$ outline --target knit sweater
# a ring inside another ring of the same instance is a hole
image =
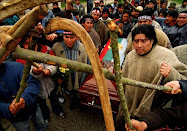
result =
[[[123,77],[128,78],[135,80],[153,84],[164,84],[169,81],[176,80],[187,79],[187,66],[180,62],[174,53],[170,50],[166,48],[159,46],[156,45],[148,54],[144,56],[140,56],[137,54],[135,50],[131,51],[127,56],[124,62],[123,68],[122,73],[123,71]],[[153,99],[156,92],[156,90],[142,88],[126,85],[124,86],[125,92],[125,96],[127,101],[127,105],[129,110],[130,115],[133,117],[139,117],[145,114],[151,110]],[[167,77],[166,78],[162,80],[162,78],[160,72],[160,68],[162,63],[166,63],[171,65],[172,66],[171,71]]]
[[[39,81],[34,78],[35,77],[29,76],[27,83],[28,83],[28,87],[26,88],[21,96],[23,98],[24,98],[26,105],[26,107],[21,110],[15,117],[11,114],[9,110],[9,106],[13,100],[14,100],[18,90],[19,90],[20,86],[20,84],[23,72],[23,65],[19,63],[15,62],[11,62],[9,63],[5,63],[1,64],[0,71],[0,116],[2,116],[7,118],[10,120],[14,119],[15,120],[22,120],[29,117],[29,115],[33,112],[36,107],[36,105],[35,101],[39,93],[40,88],[39,83]]]
[[[172,51],[174,51],[179,60],[180,61],[186,65],[187,65],[187,45],[180,45],[182,46],[178,46],[172,49]]]

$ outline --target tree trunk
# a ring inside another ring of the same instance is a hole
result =
[[[31,0],[33,1],[29,0],[6,0],[2,2],[0,2],[0,11],[1,13],[0,18],[0,22],[4,20],[4,19],[9,17],[24,10],[40,5],[45,4],[53,3],[54,2],[58,2],[62,0]]]

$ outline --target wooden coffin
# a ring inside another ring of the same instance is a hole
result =
[[[86,79],[84,83],[81,86],[78,91],[80,96],[80,101],[82,105],[84,105],[100,109],[102,109],[100,100],[97,86],[95,78],[93,75],[94,74],[89,74]],[[118,111],[119,104],[120,102],[119,98],[117,94],[116,85],[115,87],[115,82],[110,80],[106,79],[107,86],[109,94],[112,110],[112,111],[115,115]]]

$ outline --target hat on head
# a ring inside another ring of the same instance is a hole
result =
[[[95,0],[94,3],[99,4],[101,2],[99,0]]]
[[[73,32],[65,30],[64,30],[63,34],[66,35],[74,35]]]
[[[176,4],[177,3],[170,3],[169,7],[167,8],[175,8]]]
[[[135,9],[138,9],[140,12],[143,11],[143,7],[141,6],[139,6]]]

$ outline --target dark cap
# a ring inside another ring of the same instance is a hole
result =
[[[176,7],[176,3],[170,3],[169,7],[167,8],[175,8]]]

